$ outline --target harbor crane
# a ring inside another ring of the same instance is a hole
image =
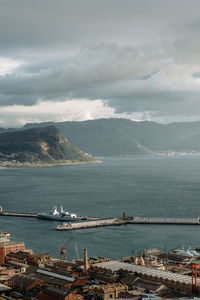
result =
[[[66,248],[72,240],[72,238],[70,239],[65,243],[62,243],[60,250],[60,259],[64,261],[68,260],[67,259],[67,252]]]
[[[79,260],[80,258],[78,247],[76,241],[75,243],[75,247],[76,259]]]

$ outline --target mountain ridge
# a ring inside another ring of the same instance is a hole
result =
[[[69,143],[69,141],[65,139],[60,129],[53,125],[48,125],[50,126],[34,127],[28,129],[12,131],[4,132],[0,132],[0,162],[12,162],[16,164],[21,163],[36,163],[55,164],[67,162],[88,162],[95,161],[94,157],[86,153]]]
[[[51,122],[31,124],[26,124],[25,127],[43,126],[46,124],[54,124],[61,129],[65,137],[74,145],[96,156],[101,156],[145,154],[167,153],[171,151],[182,152],[200,152],[200,131],[200,122],[180,123],[161,124],[150,121],[135,122],[129,119],[118,118],[120,119],[110,118],[112,119],[102,119],[90,120],[79,122],[74,121],[58,122]]]
[[[170,152],[195,152],[200,153],[200,122],[196,121],[197,122],[161,124],[151,121],[136,122],[129,119],[111,118],[109,119],[102,119],[90,120],[79,122],[75,121],[57,122],[33,123],[26,124],[23,128],[13,129],[4,129],[0,128],[0,132],[18,131],[30,128],[54,125],[58,127],[62,131],[64,136],[75,146],[95,156],[103,156],[136,155],[150,154],[155,155],[162,154],[166,154]]]

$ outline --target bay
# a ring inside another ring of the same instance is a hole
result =
[[[50,211],[54,205],[63,205],[64,210],[82,215],[105,217],[120,217],[125,210],[129,216],[192,217],[199,217],[200,195],[200,155],[194,156],[160,157],[133,157],[101,158],[104,162],[100,164],[90,165],[80,165],[57,167],[10,169],[0,169],[0,205],[7,211],[30,212],[34,213]],[[13,240],[24,241],[27,248],[31,248],[35,252],[48,252],[55,257],[59,257],[59,252],[62,242],[66,243],[71,240],[67,248],[68,259],[74,258],[77,254],[75,250],[75,241],[79,250],[79,256],[83,255],[83,248],[88,247],[88,256],[105,256],[115,259],[135,253],[143,249],[156,247],[162,250],[166,247],[168,251],[182,244],[185,248],[200,245],[200,226],[156,225],[130,225],[89,229],[66,232],[59,232],[54,229],[59,222],[28,218],[6,217],[0,217],[0,231],[10,231]]]

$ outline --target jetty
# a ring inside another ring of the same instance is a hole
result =
[[[6,212],[4,211],[2,206],[0,206],[0,216],[15,217],[26,217],[33,218],[43,219],[43,218],[41,218],[41,214],[35,213],[18,212]],[[98,220],[102,218],[98,217],[92,217],[88,216],[86,217],[82,217],[89,221],[92,220]],[[61,218],[59,220],[55,219],[54,221],[62,221],[62,222],[65,220]],[[45,218],[44,219],[48,219],[49,218]]]
[[[161,224],[184,225],[200,225],[200,218],[177,218],[169,218],[151,217],[132,217],[132,219],[127,220],[126,224],[127,223],[132,224]],[[125,219],[124,221],[126,221]]]
[[[0,212],[0,216],[5,216],[20,217],[25,217],[36,218],[39,216],[36,214],[32,213],[28,213],[12,212]]]
[[[78,222],[67,222],[60,225],[56,226],[56,230],[61,230],[59,231],[66,230],[72,230],[89,228],[98,227],[109,226],[120,225],[122,224],[120,219],[113,218],[111,219],[105,219],[88,221]]]
[[[196,218],[188,217],[149,217],[127,216],[124,211],[122,218],[112,218],[90,217],[86,217],[85,221],[80,221],[66,222],[61,224],[56,227],[57,230],[72,230],[88,228],[96,227],[111,226],[115,226],[133,224],[142,224],[151,225],[155,224],[160,225],[200,225],[200,217],[194,217]],[[20,217],[39,218],[38,214],[36,213],[13,212],[5,212],[0,205],[0,216],[15,217]],[[59,221],[63,221],[62,219]]]
[[[73,230],[90,228],[108,226],[115,226],[131,224],[145,224],[172,225],[200,225],[200,221],[199,218],[156,218],[136,217],[130,217],[127,219],[113,218],[88,221],[76,222],[66,222],[60,225],[56,226],[56,230],[62,231],[67,230]]]

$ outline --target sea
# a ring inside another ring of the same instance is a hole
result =
[[[182,156],[158,157],[139,156],[99,158],[103,163],[95,164],[37,168],[20,168],[0,169],[0,204],[6,212],[25,212],[29,213],[48,212],[56,205],[59,209],[62,204],[65,211],[73,212],[79,215],[98,217],[121,217],[124,211],[130,216],[161,217],[200,217],[200,155]],[[133,225],[113,226],[60,232],[55,230],[58,221],[44,220],[29,218],[0,216],[0,228],[2,232],[7,231],[11,233],[11,239],[17,241],[24,241],[26,248],[30,248],[35,252],[48,252],[54,257],[59,258],[61,244],[65,244],[67,252],[67,259],[71,260],[75,258],[83,257],[83,249],[87,248],[89,257],[99,256],[114,259],[137,254],[143,249],[156,248],[169,251],[177,247],[194,248],[200,245],[200,225]]]

